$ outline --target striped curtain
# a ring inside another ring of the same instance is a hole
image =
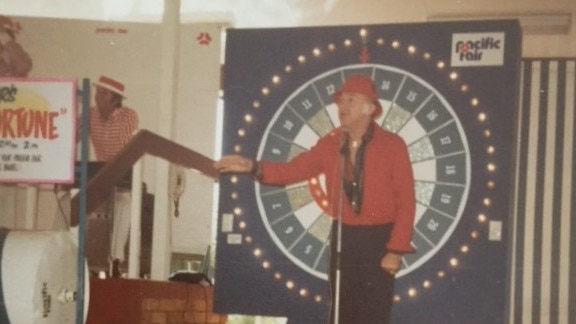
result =
[[[561,323],[566,324],[576,323],[576,151],[573,146],[576,141],[576,99],[576,59],[523,59],[521,68],[520,105],[517,122],[516,178],[514,194],[512,260],[510,303],[510,323],[535,324]]]

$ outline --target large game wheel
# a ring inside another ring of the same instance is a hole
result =
[[[468,196],[470,181],[470,156],[465,131],[453,109],[443,95],[431,85],[416,75],[395,67],[371,64],[357,64],[338,68],[312,78],[295,91],[279,108],[267,127],[261,142],[258,155],[259,160],[287,161],[303,151],[308,150],[320,138],[339,125],[336,113],[337,109],[332,102],[331,96],[342,84],[347,75],[361,73],[371,76],[377,86],[384,112],[378,122],[384,129],[401,135],[408,146],[415,177],[417,211],[413,244],[418,251],[414,254],[405,255],[399,276],[410,272],[426,262],[448,239],[458,223]],[[278,247],[287,257],[304,270],[320,278],[327,278],[328,250],[331,218],[326,214],[322,177],[285,187],[257,186],[257,197],[260,213],[269,233]]]

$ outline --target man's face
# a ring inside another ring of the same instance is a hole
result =
[[[358,93],[347,92],[343,92],[336,103],[338,107],[338,115],[341,125],[346,128],[364,125],[371,120],[371,116],[374,110],[374,106],[366,95]]]
[[[115,96],[113,92],[105,88],[101,87],[96,87],[95,100],[96,105],[101,114],[106,115],[111,113],[116,107],[117,102],[116,101]]]

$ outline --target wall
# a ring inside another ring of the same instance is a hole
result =
[[[414,0],[398,1],[346,0],[344,1],[324,1],[324,3],[334,3],[328,12],[325,6],[317,5],[312,10],[308,10],[304,24],[347,24],[370,23],[388,23],[418,21],[427,21],[429,17],[446,16],[469,17],[473,19],[477,17],[491,17],[508,16],[512,17],[520,15],[532,16],[537,14],[552,13],[566,13],[572,15],[572,23],[568,33],[558,34],[524,34],[523,55],[527,57],[558,56],[576,56],[576,2],[571,0],[553,0],[549,1],[531,0],[515,0],[502,2],[497,0],[476,1],[464,0]],[[302,7],[307,5],[305,1],[297,1]],[[313,15],[320,12],[320,16]]]
[[[237,28],[266,28],[291,26],[336,25],[411,22],[422,22],[433,16],[457,15],[462,17],[531,15],[546,13],[567,13],[572,15],[572,22],[569,33],[556,35],[526,35],[524,43],[524,56],[529,57],[554,56],[576,56],[576,2],[572,0],[512,0],[508,1],[492,0],[479,1],[469,0],[407,0],[401,1],[383,0],[320,0],[311,2],[307,0],[276,1],[258,0],[245,1],[229,0],[181,0],[181,13],[185,21],[218,22],[227,21]],[[25,16],[75,18],[110,21],[160,21],[163,9],[162,1],[150,0],[137,1],[131,0],[118,1],[108,0],[86,0],[81,3],[73,0],[45,1],[37,1],[25,4],[17,0],[0,0],[0,6],[4,14]]]
[[[111,323],[172,324],[211,324],[226,323],[227,315],[213,313],[212,302],[212,287],[207,285],[172,282],[159,282],[144,280],[108,280],[92,279],[90,283],[90,300],[86,323],[98,324]]]
[[[563,60],[553,59],[549,60],[524,60],[522,67],[521,100],[518,118],[516,173],[513,237],[511,284],[511,323],[576,323],[576,239],[574,235],[576,231],[574,193],[576,189],[576,154],[574,150],[576,117],[576,59]]]

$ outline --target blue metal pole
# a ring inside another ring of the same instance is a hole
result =
[[[85,78],[82,81],[82,87],[78,93],[81,97],[82,108],[81,123],[81,144],[80,183],[78,215],[78,247],[77,270],[77,275],[76,318],[76,324],[84,324],[85,276],[85,262],[84,239],[86,227],[87,183],[88,147],[88,120],[90,101],[90,84],[89,79]]]

